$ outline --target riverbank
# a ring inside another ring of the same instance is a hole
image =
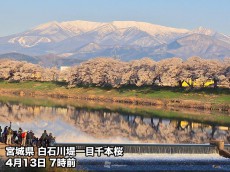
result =
[[[159,106],[169,108],[184,108],[188,109],[211,110],[216,110],[221,111],[230,112],[230,93],[229,89],[223,89],[215,90],[208,88],[201,90],[197,90],[189,91],[183,88],[147,87],[126,87],[114,89],[114,88],[85,87],[79,87],[67,89],[65,83],[41,82],[36,82],[28,81],[30,82],[12,83],[8,83],[4,81],[0,81],[0,94],[8,95],[29,96],[38,96],[58,98],[71,98],[83,100],[89,100],[103,102],[112,102],[138,105],[153,106]]]

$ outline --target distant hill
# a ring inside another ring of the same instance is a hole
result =
[[[39,62],[39,59],[35,57],[30,56],[18,53],[5,53],[7,54],[2,54],[0,55],[0,59],[11,59],[15,60],[24,61],[30,62],[36,64]]]
[[[61,66],[72,66],[80,63],[84,61],[85,60],[81,60],[70,57],[64,58],[57,55],[51,54],[44,55],[40,56],[34,56],[36,57],[25,55],[26,54],[14,53],[5,53],[7,54],[2,54],[0,55],[0,59],[11,59],[20,61],[24,61],[29,62],[34,64],[38,64],[38,63],[42,65],[43,66],[49,67],[54,66],[60,67]]]
[[[201,27],[194,30],[181,29],[157,25],[143,22],[129,21],[117,21],[106,23],[83,21],[54,22],[46,23],[24,32],[0,38],[0,54],[15,52],[22,54],[27,54],[32,57],[45,56],[51,54],[55,54],[58,59],[64,63],[68,64],[70,62],[86,60],[98,56],[107,56],[118,57],[123,60],[130,60],[145,57],[149,57],[155,60],[172,57],[180,57],[185,60],[191,56],[199,56],[203,58],[222,59],[230,56],[230,36],[205,28]],[[36,59],[25,58],[35,63]]]

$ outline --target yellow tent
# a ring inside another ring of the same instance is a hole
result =
[[[192,84],[192,80],[190,78],[187,82],[185,81],[182,82],[182,87],[188,87]],[[204,87],[208,87],[214,84],[214,81],[210,79],[208,80],[204,83]],[[193,86],[199,86],[199,87],[203,86],[203,83],[202,83],[198,81],[194,81],[193,84]]]

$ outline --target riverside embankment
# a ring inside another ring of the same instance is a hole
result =
[[[88,87],[79,87],[68,89],[63,85],[57,83],[47,82],[32,82],[12,83],[0,82],[0,94],[3,95],[33,96],[38,96],[58,98],[70,98],[74,99],[95,101],[104,102],[114,102],[118,103],[138,105],[153,106],[159,106],[167,108],[185,108],[189,109],[210,110],[215,110],[219,111],[230,112],[230,93],[229,89],[212,90],[208,88],[205,90],[197,90],[189,91],[185,89],[173,88],[162,88],[142,87],[140,88],[136,87],[116,88],[118,89],[110,88]]]

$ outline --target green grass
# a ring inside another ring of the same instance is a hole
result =
[[[205,96],[203,95],[207,96],[215,101],[222,102],[226,102],[230,103],[230,93],[229,89],[226,89],[220,88],[216,90],[212,88],[199,89],[189,90],[187,88],[169,87],[153,87],[148,86],[144,87],[130,87],[132,88],[126,87],[118,89],[119,92],[125,96],[134,96],[144,98],[154,98],[173,99],[177,98],[184,99],[201,100],[206,101],[207,99],[203,97]]]
[[[39,82],[29,81],[17,83],[8,83],[5,81],[0,81],[0,89],[9,89],[27,91],[29,92],[38,91],[46,93],[49,92],[56,92],[64,94],[90,95],[100,96],[113,97],[129,98],[133,97],[137,98],[160,99],[169,99],[192,100],[196,100],[205,102],[230,104],[230,90],[226,88],[219,88],[216,90],[212,88],[208,88],[189,90],[185,88],[159,87],[146,86],[142,87],[131,86],[127,86],[120,88],[112,88],[90,87],[82,87],[84,86],[68,89],[66,88],[67,84],[60,82]]]
[[[20,89],[37,90],[51,90],[56,88],[59,87],[56,83],[50,82],[39,82],[29,81],[17,83],[9,83],[5,81],[1,81],[0,84],[0,88],[16,89]]]

